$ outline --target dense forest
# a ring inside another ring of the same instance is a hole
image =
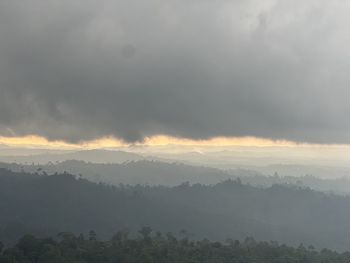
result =
[[[41,237],[64,231],[68,231],[77,234],[94,229],[105,239],[120,229],[127,228],[134,230],[146,225],[163,232],[177,232],[183,229],[187,230],[190,236],[195,239],[208,238],[215,241],[220,241],[230,238],[241,240],[251,235],[258,240],[274,240],[292,245],[305,244],[312,244],[317,248],[325,248],[347,250],[350,246],[350,198],[319,192],[306,188],[282,185],[277,185],[267,188],[261,188],[243,184],[238,180],[228,180],[215,185],[205,185],[185,183],[174,187],[156,186],[152,187],[139,185],[131,186],[126,185],[114,186],[93,183],[66,173],[49,176],[36,174],[15,173],[5,169],[0,169],[0,235],[5,243],[12,244],[23,234],[31,233]]]
[[[49,163],[45,165],[33,164],[28,165],[13,163],[0,163],[0,167],[9,169],[18,172],[23,171],[31,173],[45,173],[50,174],[67,172],[76,175],[81,174],[84,178],[97,183],[101,182],[114,185],[125,184],[129,184],[134,185],[138,184],[159,185],[175,186],[187,181],[192,183],[215,184],[221,181],[226,180],[232,176],[219,169],[186,165],[181,163],[170,163],[155,161],[149,161],[145,160],[125,162],[121,164],[115,163],[94,163],[75,160],[69,160],[57,163]]]
[[[230,239],[224,243],[218,242],[211,242],[206,239],[195,241],[187,237],[185,232],[180,239],[169,233],[164,235],[159,232],[153,233],[150,227],[142,227],[137,237],[130,237],[128,230],[120,231],[107,241],[99,241],[94,231],[90,231],[87,237],[81,234],[77,236],[71,233],[63,232],[53,238],[39,238],[29,235],[24,236],[12,247],[4,249],[0,242],[0,263],[74,263],[110,263],[114,262],[133,263],[236,263],[256,262],[263,263],[350,263],[350,252],[340,253],[325,249],[318,251],[311,246],[307,247],[300,245],[296,248],[281,245],[276,242],[258,242],[251,238],[247,238],[242,242]]]
[[[196,166],[180,163],[145,160],[132,161],[121,163],[99,163],[87,162],[79,160],[68,160],[60,162],[43,164],[32,163],[30,164],[6,163],[0,163],[0,168],[5,168],[17,172],[23,171],[30,173],[51,174],[67,172],[76,175],[82,175],[83,178],[93,182],[100,183],[100,182],[113,185],[126,184],[132,185],[143,184],[152,185],[175,186],[184,182],[205,184],[216,184],[229,179],[240,179],[243,183],[266,188],[276,184],[286,184],[312,188],[314,190],[345,195],[350,194],[350,180],[344,177],[325,178],[320,178],[310,175],[290,176],[278,175],[276,172],[266,175],[253,170],[243,169],[231,169],[226,171],[214,168]]]

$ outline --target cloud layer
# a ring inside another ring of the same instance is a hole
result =
[[[32,134],[74,142],[112,135],[127,141],[136,141],[155,134],[167,134],[173,136],[201,139],[219,136],[250,136],[308,142],[327,143],[350,143],[350,97],[349,50],[350,38],[348,33],[350,4],[345,1],[241,0],[230,1],[224,0],[211,1],[203,0],[150,0],[133,2],[128,0],[38,0],[18,1],[6,0],[0,3],[0,135],[8,136]]]

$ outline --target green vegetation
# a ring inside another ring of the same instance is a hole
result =
[[[251,238],[246,238],[244,242],[229,240],[224,244],[219,242],[211,242],[205,239],[200,241],[192,241],[188,237],[178,238],[169,233],[163,236],[160,232],[152,233],[152,228],[144,227],[139,232],[139,237],[130,238],[127,231],[119,231],[110,241],[99,241],[94,231],[91,231],[86,239],[83,235],[76,236],[71,233],[61,233],[55,238],[39,238],[29,235],[22,237],[16,245],[10,248],[4,249],[0,245],[0,263],[110,263],[114,262],[133,263],[198,263],[268,263],[350,263],[350,252],[340,253],[329,250],[316,251],[313,247],[306,248],[301,244],[297,249],[273,242],[257,242]]]

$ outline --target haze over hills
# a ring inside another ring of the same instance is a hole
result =
[[[4,145],[0,143],[0,158],[4,158],[3,161],[13,161],[13,157],[18,158],[23,158],[23,161],[26,161],[25,158],[26,157],[30,159],[31,156],[44,155],[59,154],[75,152],[73,151],[75,150],[54,149],[40,148],[32,148],[30,147],[26,148],[22,148]]]
[[[274,240],[292,245],[313,244],[320,248],[327,247],[340,250],[348,249],[350,242],[349,236],[350,206],[349,197],[336,196],[297,187],[276,185],[264,189],[242,184],[241,182],[230,180],[211,186],[183,184],[176,187],[164,187],[134,186],[114,187],[95,184],[66,174],[49,176],[14,173],[0,168],[0,205],[2,213],[0,220],[0,235],[5,241],[12,242],[19,236],[25,233],[34,233],[41,236],[49,235],[63,231],[71,231],[75,233],[87,232],[91,229],[95,230],[104,238],[118,230],[126,227],[135,231],[145,225],[161,231],[177,233],[184,228],[196,239],[207,238],[214,240],[225,240],[226,238],[243,239],[249,235],[259,240]]]
[[[135,2],[124,0],[0,0],[0,263],[258,263],[349,263],[350,253],[350,51],[350,1],[332,0],[292,1],[228,0],[144,0]],[[142,229],[141,236],[127,239],[124,231],[110,241],[97,241],[95,230],[103,239],[124,228],[130,228],[134,232]],[[193,239],[175,239],[171,233],[182,231],[193,234]],[[165,238],[155,232],[151,236],[150,227],[166,234]],[[230,238],[226,246],[216,242]],[[276,245],[275,240],[295,247]],[[169,257],[169,252],[187,257]],[[87,241],[80,233],[90,233]],[[329,249],[349,252],[335,253]],[[11,246],[20,238],[18,245]]]
[[[274,165],[260,166],[243,166],[243,168],[259,171],[261,173],[268,175],[272,175],[277,172],[281,176],[293,176],[291,177],[305,176],[307,175],[325,179],[350,178],[350,167],[346,166],[339,166],[321,165],[323,164],[316,165],[294,164],[272,164]]]
[[[60,152],[61,151],[50,152],[50,151],[39,154],[18,155],[6,156],[0,156],[0,161],[5,162],[30,163],[43,164],[60,162],[68,160],[79,160],[87,162],[102,163],[122,163],[128,161],[133,161],[142,160],[146,158],[141,155],[134,153],[122,151],[100,150],[94,150],[66,151]]]
[[[63,162],[69,160],[80,160],[86,162],[106,164],[120,164],[125,162],[145,160],[156,161],[171,163],[183,163],[192,166],[207,167],[216,168],[227,171],[240,169],[251,171],[268,176],[277,172],[280,176],[289,176],[296,177],[308,175],[324,178],[333,179],[345,177],[346,178],[350,177],[350,166],[344,161],[339,164],[333,164],[329,161],[325,162],[314,156],[309,161],[306,159],[302,160],[284,156],[276,157],[280,152],[275,149],[273,154],[271,151],[255,149],[248,147],[241,147],[241,150],[233,151],[222,150],[218,152],[209,150],[203,151],[186,151],[193,148],[186,147],[177,153],[176,146],[169,146],[165,147],[155,147],[151,149],[150,147],[126,147],[119,149],[113,149],[109,150],[101,149],[90,150],[68,151],[38,149],[31,151],[31,149],[21,150],[22,155],[13,154],[9,155],[4,154],[7,150],[0,154],[0,162],[27,164],[36,164],[45,165],[49,163]],[[174,152],[169,153],[169,149],[173,149]]]
[[[50,174],[68,172],[75,175],[80,175],[84,178],[94,182],[101,182],[114,185],[124,184],[137,185],[135,184],[148,185],[155,185],[174,186],[186,182],[208,184],[215,184],[232,177],[220,169],[204,167],[192,166],[179,163],[168,163],[156,161],[150,161],[146,160],[125,162],[121,164],[100,164],[75,160],[71,160],[54,164],[40,165],[22,165],[14,163],[0,163],[0,167],[9,169],[17,172],[24,171],[30,173],[45,173]]]
[[[228,179],[239,179],[243,183],[266,188],[278,184],[292,185],[300,187],[308,187],[312,189],[329,193],[332,192],[343,195],[350,195],[350,179],[345,177],[322,178],[310,175],[298,176],[282,176],[275,172],[270,175],[261,173],[254,170],[243,169],[219,170],[221,169],[199,166],[193,166],[188,164],[143,160],[126,162],[121,164],[113,163],[108,164],[87,162],[74,160],[70,160],[57,163],[50,163],[45,165],[35,164],[0,163],[0,167],[8,169],[12,171],[19,172],[23,171],[28,173],[51,174],[68,172],[72,174],[97,183],[103,183],[117,186],[121,184],[134,185],[151,185],[176,186],[185,182],[211,185],[219,183]]]

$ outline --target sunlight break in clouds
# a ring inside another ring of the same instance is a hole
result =
[[[266,139],[251,137],[233,138],[235,137],[218,137],[206,140],[198,140],[179,138],[163,135],[159,135],[145,138],[143,142],[129,143],[116,138],[108,137],[95,140],[87,141],[75,144],[62,141],[50,141],[43,137],[32,135],[33,136],[15,137],[0,137],[0,144],[16,147],[41,148],[60,149],[79,149],[114,148],[132,146],[165,146],[169,145],[186,146],[218,147],[239,146],[266,147],[296,147],[307,146],[311,148],[312,144],[298,144],[294,142],[279,140],[274,141]]]
[[[163,135],[159,135],[145,138],[143,142],[131,143],[124,142],[118,139],[110,137],[87,141],[75,144],[62,141],[49,141],[43,137],[32,135],[33,136],[15,137],[0,137],[0,144],[4,144],[9,146],[22,147],[32,147],[36,148],[41,147],[41,148],[74,149],[85,148],[90,149],[101,148],[122,147],[134,145],[155,146],[175,145],[192,146],[255,146],[259,147],[270,146],[296,146],[297,144],[293,142],[283,141],[275,141],[251,137],[237,138],[233,138],[219,137],[206,140],[195,140],[179,138]]]
[[[127,0],[41,0],[13,1],[0,1],[0,134],[5,137],[35,135],[46,138],[50,141],[63,141],[74,144],[111,136],[134,144],[162,133],[175,138],[188,138],[197,141],[220,137],[252,137],[319,144],[350,144],[349,64],[350,58],[349,18],[350,3],[346,1],[312,0],[308,1],[282,0],[278,1],[244,0],[189,1],[175,0],[164,1],[152,0],[139,1],[137,5]]]

